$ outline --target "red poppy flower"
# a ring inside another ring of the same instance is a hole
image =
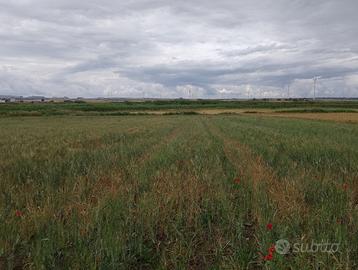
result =
[[[241,181],[239,177],[238,177],[234,179],[234,181],[236,184],[240,184]]]
[[[273,224],[272,223],[268,223],[266,226],[266,227],[268,230],[272,230],[273,226]]]
[[[346,192],[348,189],[348,184],[346,183],[343,184],[343,188]]]
[[[23,212],[19,210],[16,210],[15,214],[17,218],[18,217],[19,217],[23,216]]]
[[[273,254],[275,251],[275,246],[274,245],[272,246],[268,249],[269,253],[269,254]]]
[[[264,259],[264,260],[269,261],[271,261],[273,258],[273,254],[269,254],[265,256]]]

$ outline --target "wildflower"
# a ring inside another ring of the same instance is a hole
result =
[[[261,252],[259,253],[262,255],[262,259],[265,261],[270,261],[274,258],[273,257],[276,250],[275,247],[276,246],[272,244],[268,249],[268,254],[264,256],[263,256]]]
[[[267,230],[272,230],[273,226],[273,224],[272,223],[268,223],[266,226]]]
[[[266,255],[264,258],[265,261],[271,261],[273,258],[273,254],[269,253],[271,254]]]
[[[23,216],[23,212],[19,210],[16,210],[15,214],[17,218],[18,217],[22,217]]]
[[[346,192],[348,189],[348,184],[346,183],[343,184],[343,188]]]
[[[234,179],[234,181],[236,184],[240,184],[240,178],[238,177]]]
[[[269,254],[273,254],[275,251],[275,246],[273,245],[268,249],[269,253]]]

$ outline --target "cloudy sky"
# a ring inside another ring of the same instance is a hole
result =
[[[131,0],[123,1],[101,0],[0,0],[0,94],[15,95],[34,95],[82,97],[186,97],[203,98],[288,97],[312,97],[312,80],[313,76],[320,76],[317,85],[317,96],[338,97],[358,97],[358,0],[230,0],[213,1],[195,0]]]

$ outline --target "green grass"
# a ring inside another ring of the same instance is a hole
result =
[[[252,115],[171,115],[159,116],[147,115],[93,116],[3,117],[0,121],[0,269],[167,269],[358,269],[358,126],[354,124],[274,118]],[[287,239],[291,243],[340,242],[339,252],[332,254],[322,252],[312,253],[297,253],[292,250],[286,256],[275,253],[272,261],[263,260],[268,248],[279,239]],[[273,226],[272,231],[265,228],[270,222]]]
[[[335,112],[355,112],[358,108],[358,101],[354,100],[316,101],[292,100],[286,101],[264,101],[260,100],[238,101],[233,100],[229,101],[217,100],[182,100],[168,100],[146,101],[136,102],[132,101],[120,102],[106,102],[98,103],[82,102],[78,103],[74,102],[70,103],[66,102],[62,103],[26,103],[0,104],[0,116],[39,116],[62,115],[111,115],[115,114],[120,115],[127,115],[136,112],[154,111],[163,110],[172,110],[176,111],[202,109],[270,109],[282,111],[303,112],[324,112],[328,111]]]

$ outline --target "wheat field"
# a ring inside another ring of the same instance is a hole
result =
[[[358,269],[358,125],[350,123],[266,117],[259,115],[144,115],[140,116],[80,116],[4,117],[0,119],[0,269]],[[334,252],[294,250],[292,244],[308,245],[313,242],[338,243],[340,247]],[[285,239],[291,243],[291,248],[284,254],[278,254],[274,245],[278,239]]]

